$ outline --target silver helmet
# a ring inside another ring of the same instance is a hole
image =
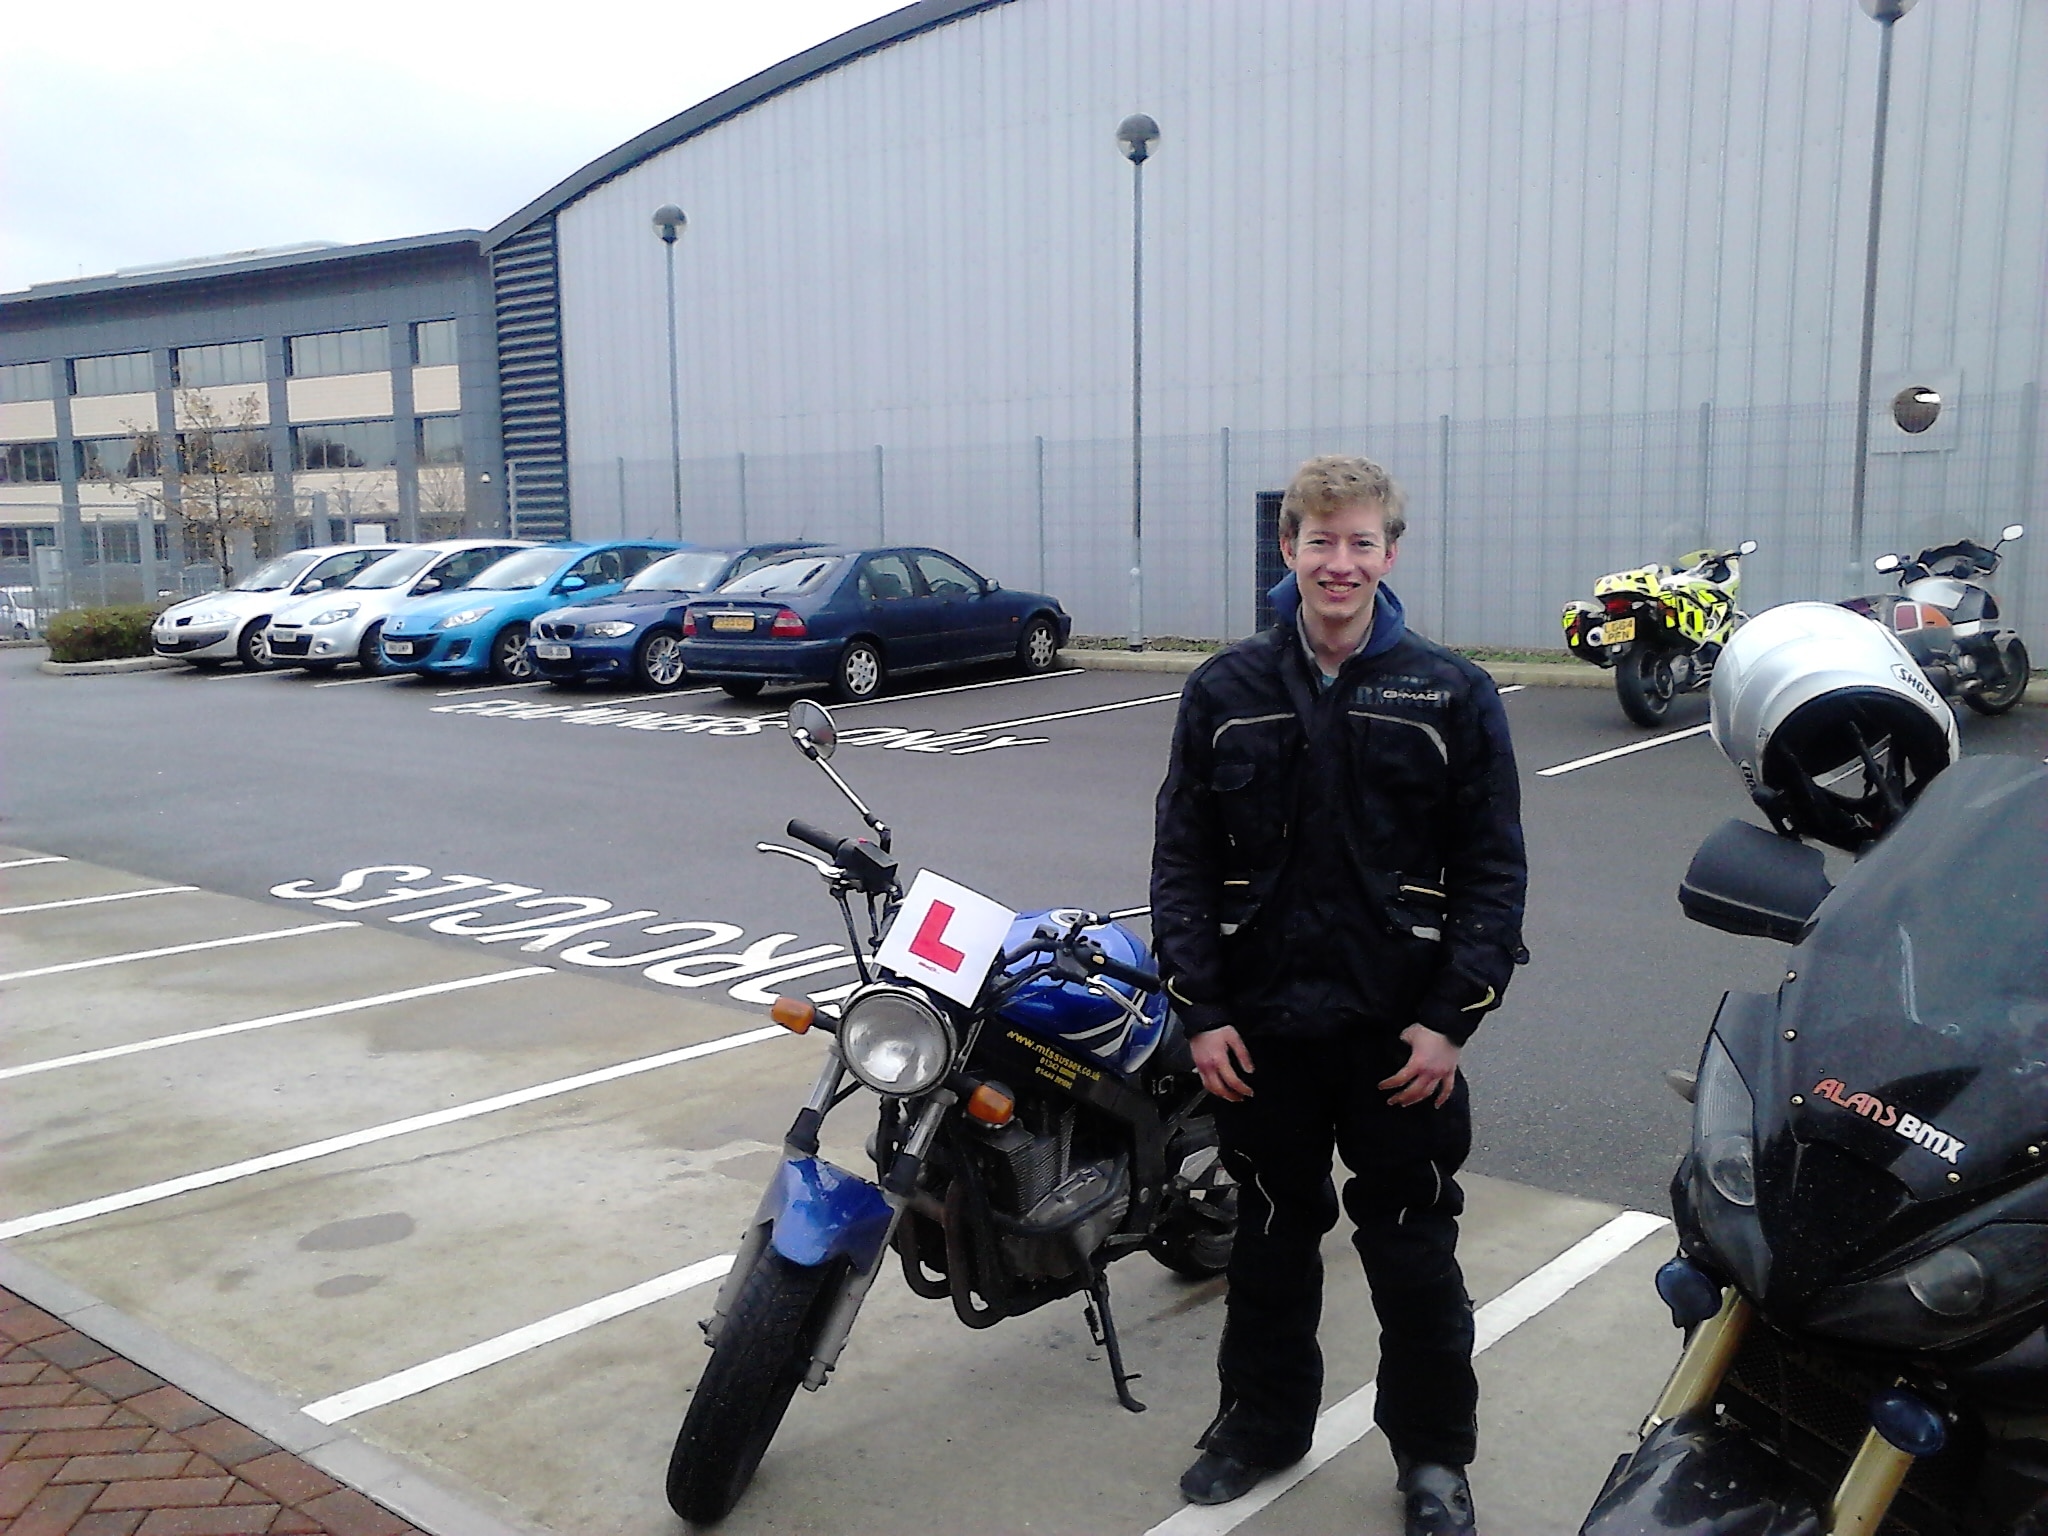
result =
[[[1811,837],[1854,852],[1877,838],[1900,816],[1928,780],[1955,761],[1960,751],[1954,714],[1890,630],[1842,607],[1820,602],[1795,602],[1764,611],[1735,632],[1719,660],[1711,683],[1712,731],[1716,743],[1741,773],[1749,793],[1782,833]]]

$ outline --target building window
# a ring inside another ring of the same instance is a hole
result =
[[[260,340],[195,347],[180,348],[173,351],[173,377],[176,385],[188,388],[263,382],[265,375],[264,345]]]
[[[155,388],[151,354],[146,351],[125,354],[80,358],[71,361],[71,393],[76,396],[99,396],[149,392]]]
[[[412,327],[412,355],[415,366],[455,365],[458,361],[456,321],[452,319],[416,322]]]
[[[56,530],[50,526],[22,526],[0,527],[0,560],[27,561],[32,558],[33,549],[41,547],[54,547],[56,542]]]
[[[51,372],[47,361],[0,366],[0,403],[10,403],[52,399]]]
[[[99,521],[85,524],[84,555],[86,565],[109,564],[135,564],[140,562],[139,528],[136,523]]]
[[[459,465],[463,463],[462,418],[458,416],[419,417],[416,422],[416,462],[421,465]]]
[[[0,458],[0,484],[53,484],[59,481],[57,446],[55,442],[7,444]]]
[[[125,481],[158,477],[160,471],[157,444],[153,436],[129,436],[75,440],[77,473],[79,481]]]
[[[292,337],[288,345],[290,374],[298,377],[340,375],[388,371],[391,365],[387,327],[368,328]]]
[[[396,461],[394,424],[388,420],[334,423],[292,429],[294,470],[317,470],[379,469],[393,467]]]
[[[217,429],[209,431],[181,433],[178,440],[180,469],[184,475],[197,476],[217,474],[228,475],[268,472],[272,466],[270,440],[264,429]]]

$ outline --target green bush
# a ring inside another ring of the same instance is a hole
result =
[[[150,631],[157,609],[149,605],[137,604],[65,610],[54,616],[46,626],[51,661],[71,663],[149,656],[152,652]]]

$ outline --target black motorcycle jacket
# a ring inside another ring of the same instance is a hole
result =
[[[1151,895],[1154,942],[1162,974],[1191,1034],[1231,1023],[1249,1036],[1310,1036],[1358,1024],[1395,1033],[1416,1021],[1462,1044],[1501,999],[1518,958],[1526,879],[1517,775],[1504,712],[1490,677],[1475,664],[1406,630],[1398,598],[1381,586],[1371,638],[1321,689],[1288,604],[1279,624],[1214,657],[1191,675],[1183,694],[1167,773],[1158,795]]]

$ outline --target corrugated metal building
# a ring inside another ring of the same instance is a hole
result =
[[[1412,528],[1395,581],[1424,627],[1454,642],[1557,645],[1556,610],[1601,570],[1754,536],[1747,604],[1845,592],[1866,219],[1880,27],[1843,0],[926,0],[811,51],[647,132],[493,230],[505,434],[529,528],[572,518],[580,537],[672,528],[664,246],[649,215],[671,202],[689,215],[676,252],[684,529],[693,536],[808,534],[935,541],[1013,585],[1043,584],[1066,597],[1084,631],[1122,631],[1129,522],[1133,173],[1112,136],[1127,112],[1150,112],[1163,134],[1145,170],[1146,629],[1156,635],[1242,633],[1253,619],[1254,499],[1309,452],[1345,449],[1381,456],[1412,489]],[[1897,24],[1878,304],[1867,554],[2027,517],[2040,494],[2041,379],[2048,356],[2048,8],[2034,0],[1928,0]],[[2047,654],[2048,558],[2019,545],[1999,584]],[[1902,432],[1887,406],[1907,386],[1937,390],[1943,410],[1929,431]]]

